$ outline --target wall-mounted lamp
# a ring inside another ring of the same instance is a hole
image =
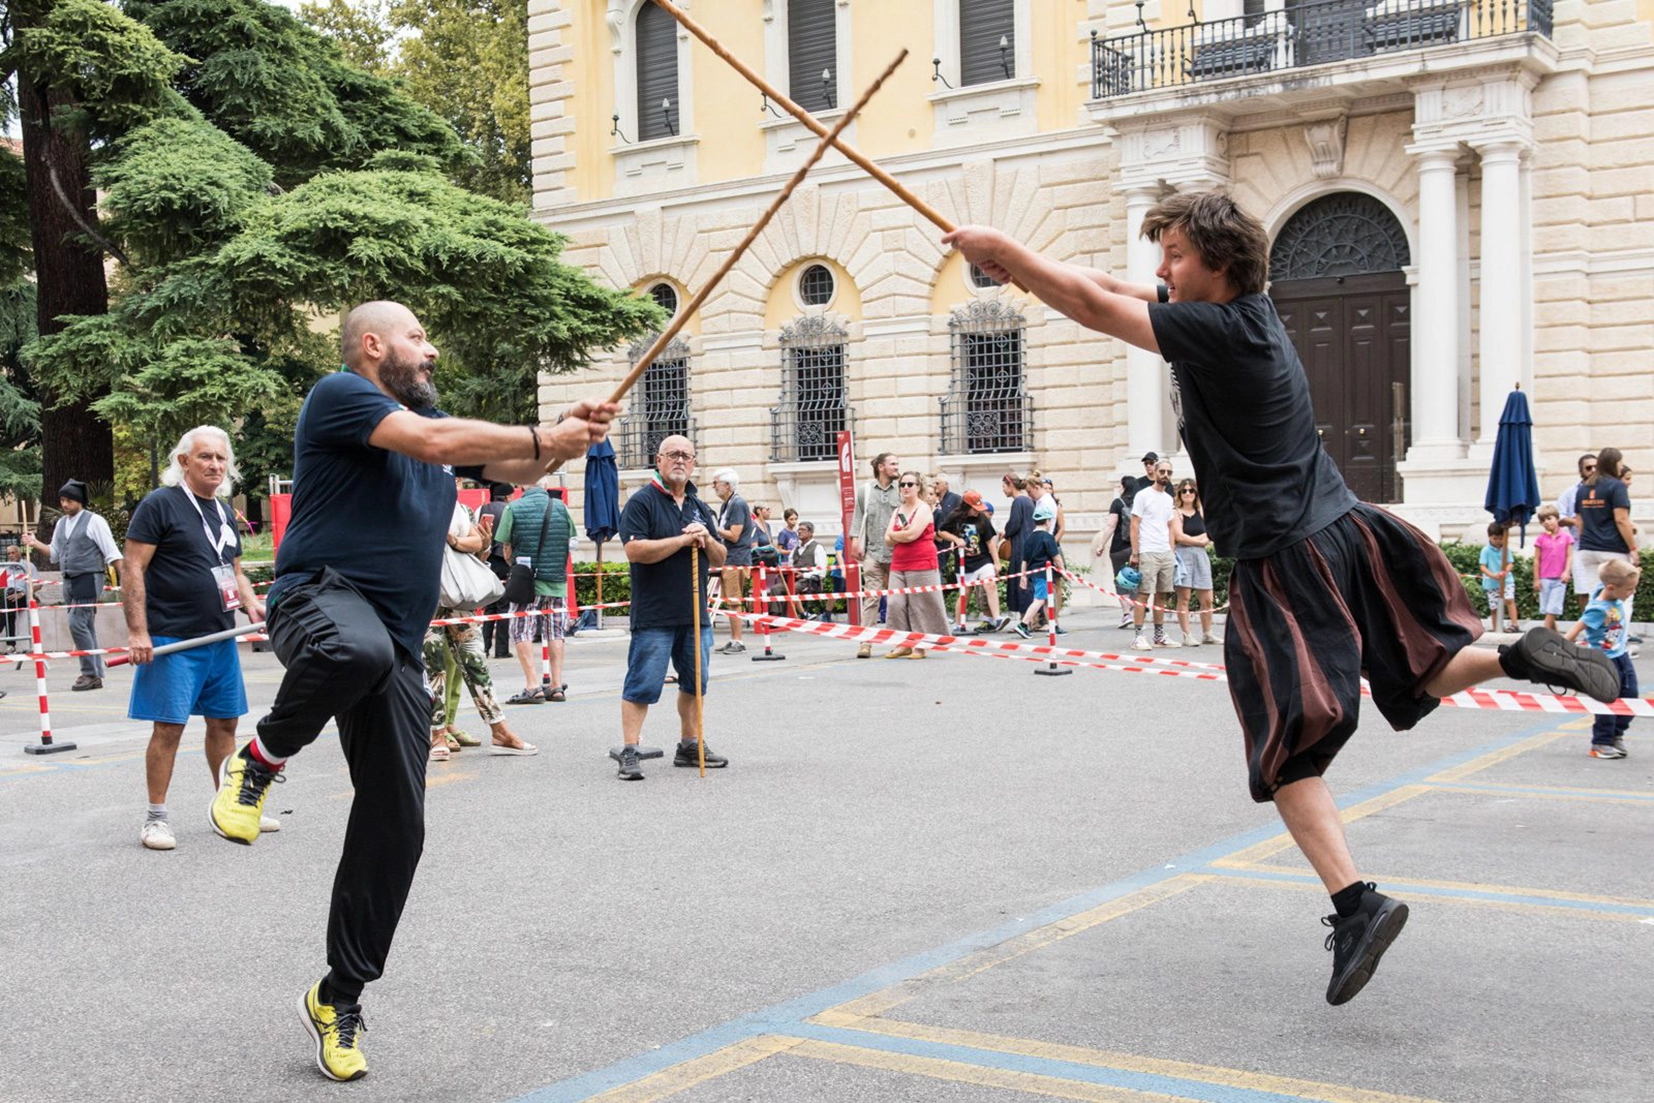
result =
[[[1136,22],[1142,32],[1146,34],[1148,31],[1143,15],[1145,0],[1136,0],[1136,5],[1137,11]]]
[[[831,69],[824,69],[822,73],[822,82],[823,96],[829,109],[836,108],[836,98],[833,87],[833,77]]]
[[[952,90],[954,86],[940,73],[940,58],[936,56],[933,60],[933,73],[932,82],[941,81],[946,87]]]
[[[998,43],[998,48],[1001,56],[1002,68],[1006,80],[1011,79],[1013,74],[1009,59],[1010,43],[1008,36],[1002,35]]]
[[[622,144],[632,144],[621,131],[618,124],[620,117],[618,113],[612,114],[612,121],[611,136],[618,137]]]
[[[768,99],[767,93],[761,93],[761,105],[760,114],[767,112],[777,118],[786,118],[781,112],[777,111],[775,107]]]
[[[665,98],[662,102],[661,108],[664,122],[669,134],[675,138],[678,134],[678,130],[671,113],[672,104],[670,98]]]

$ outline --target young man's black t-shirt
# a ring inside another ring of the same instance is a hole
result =
[[[304,400],[295,434],[292,518],[279,548],[270,599],[278,617],[282,592],[311,579],[323,566],[335,569],[372,605],[394,640],[409,655],[420,660],[429,622],[436,610],[445,540],[456,502],[455,475],[481,480],[482,467],[450,467],[427,463],[368,443],[383,417],[406,408],[363,377],[346,370],[322,378]],[[413,411],[430,419],[447,417],[444,412],[429,407]]]
[[[234,628],[235,614],[224,610],[213,570],[220,565],[232,567],[242,551],[233,509],[218,500],[198,497],[182,486],[158,488],[145,496],[132,515],[126,538],[156,548],[144,573],[146,622],[151,636],[192,637]],[[213,541],[223,539],[222,547],[215,553]]]
[[[1599,476],[1594,483],[1585,483],[1580,486],[1576,503],[1576,509],[1580,527],[1578,550],[1626,553],[1630,551],[1618,529],[1614,515],[1617,508],[1630,509],[1628,489],[1622,481],[1608,476]]]
[[[945,523],[944,530],[963,540],[964,568],[967,572],[977,571],[991,562],[989,547],[996,534],[996,530],[990,518],[984,513],[979,514],[965,509],[958,509]]]
[[[1149,318],[1162,356],[1171,362],[1180,433],[1194,465],[1213,543],[1222,554],[1240,559],[1264,557],[1313,535],[1359,503],[1318,438],[1307,376],[1270,299],[1260,292],[1226,302],[1149,303]]]
[[[693,624],[694,602],[691,581],[691,550],[686,547],[655,563],[630,562],[631,597],[630,624],[632,629],[672,627]],[[631,495],[621,513],[618,532],[622,545],[634,539],[657,540],[680,535],[688,524],[698,522],[714,533],[716,522],[712,511],[699,499],[694,483],[687,484],[683,506],[679,507],[669,491],[655,479]],[[704,602],[707,593],[708,555],[699,554],[700,593]],[[703,613],[702,625],[709,625],[712,621]]]

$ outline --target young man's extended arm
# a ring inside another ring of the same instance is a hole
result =
[[[1134,286],[1112,281],[1128,291],[1107,290],[1089,274],[1092,270],[1053,260],[1026,247],[999,231],[987,227],[963,226],[944,236],[942,244],[958,249],[966,258],[997,280],[1012,280],[1067,317],[1089,328],[1159,354],[1160,349],[1149,319],[1148,302],[1132,293]]]

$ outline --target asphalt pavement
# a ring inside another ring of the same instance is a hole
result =
[[[1065,1099],[1598,1101],[1650,1099],[1654,974],[1654,725],[1634,722],[1625,761],[1592,760],[1579,717],[1441,708],[1411,733],[1391,733],[1374,711],[1329,774],[1365,875],[1411,903],[1412,919],[1369,988],[1346,1007],[1326,1006],[1325,896],[1269,808],[1248,800],[1237,724],[1220,683],[1093,670],[1043,678],[1030,662],[940,653],[924,661],[857,660],[845,641],[783,636],[780,663],[715,655],[706,711],[709,742],[732,766],[706,775],[671,767],[672,689],[650,716],[644,741],[669,748],[636,785],[618,782],[606,749],[617,742],[626,636],[616,629],[569,642],[568,703],[507,708],[509,721],[541,754],[511,759],[469,749],[430,767],[426,851],[385,975],[364,996],[370,1076],[348,1087],[322,1080],[293,1005],[323,970],[327,899],[353,791],[332,730],[292,763],[269,800],[284,829],[241,848],[212,834],[198,720],[187,730],[169,803],[179,846],[167,854],[142,850],[144,725],[124,719],[130,674],[118,667],[102,691],[72,695],[73,663],[52,668],[54,733],[78,749],[46,758],[20,752],[38,734],[32,670],[0,670],[0,986],[7,1008],[0,1100],[566,1100],[583,1099],[947,1101]],[[1131,642],[1103,609],[1072,615],[1069,646],[1118,651]],[[242,652],[256,718],[281,675],[272,655]],[[502,700],[522,680],[513,661],[493,661]],[[1156,656],[1220,664],[1219,647]],[[467,700],[460,721],[487,738]]]

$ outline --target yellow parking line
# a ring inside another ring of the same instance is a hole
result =
[[[1141,1103],[1148,1100],[1179,1100],[1185,1098],[1063,1079],[1039,1074],[991,1068],[936,1058],[887,1052],[813,1040],[802,1042],[791,1051],[794,1055],[855,1066],[1009,1091],[1017,1091],[1055,1098],[1088,1101],[1092,1103]]]
[[[1622,790],[1608,790],[1555,786],[1506,786],[1478,783],[1474,785],[1432,784],[1428,787],[1438,791],[1487,796],[1497,796],[1504,794],[1511,798],[1529,798],[1537,800],[1554,800],[1647,805],[1652,794],[1648,791]]]
[[[1419,1098],[1216,1066],[1210,1066],[1104,1050],[877,1018],[864,1022],[858,1029],[880,1034],[984,1050],[1193,1081],[1259,1092],[1282,1094],[1325,1103],[1426,1103]]]
[[[1567,724],[1556,730],[1541,733],[1504,748],[1435,774],[1424,780],[1429,783],[1448,783],[1462,780],[1474,774],[1529,752],[1546,746],[1568,735],[1574,724]]]
[[[1283,833],[1211,863],[1215,867],[1230,869],[1250,869],[1254,864],[1294,846],[1290,833]],[[1341,819],[1346,824],[1413,799],[1432,790],[1422,785],[1407,785],[1352,806],[1341,811]]]
[[[776,1054],[809,1044],[804,1039],[767,1035],[762,1035],[741,1041],[703,1057],[688,1061],[632,1083],[615,1088],[590,1098],[597,1103],[650,1103],[756,1063]]]
[[[1374,881],[1402,893],[1409,887],[1438,890],[1429,895],[1428,900],[1525,912],[1559,913],[1574,917],[1646,924],[1648,916],[1628,912],[1606,911],[1566,906],[1571,903],[1621,908],[1652,908],[1654,902],[1646,899],[1606,897],[1535,888],[1434,881],[1415,878],[1390,878],[1375,874]],[[1226,879],[1268,885],[1283,889],[1308,892],[1325,898],[1326,890],[1318,881],[1282,880],[1266,875],[1280,873],[1313,878],[1311,870],[1261,865],[1226,875]],[[1510,894],[1557,901],[1553,906],[1533,901],[1495,899],[1492,894]]]
[[[1162,901],[1214,879],[1211,875],[1183,874],[969,955],[887,988],[822,1012],[806,1021],[826,1026],[854,1027],[865,1018],[880,1014],[913,998],[931,986],[964,980],[1022,955],[1045,947],[1119,917]]]

